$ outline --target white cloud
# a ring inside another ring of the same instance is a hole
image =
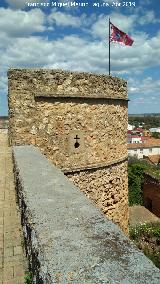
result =
[[[7,90],[7,79],[6,75],[2,74],[1,73],[0,80],[0,88],[1,92],[6,92]]]
[[[129,112],[132,113],[142,113],[159,112],[160,98],[160,80],[155,80],[155,79],[151,77],[147,77],[143,79],[131,78],[129,78],[128,83],[128,91],[130,100],[129,105]]]
[[[19,38],[13,42],[12,46],[8,46],[8,47],[5,54],[3,58],[4,60],[4,65],[10,66],[14,67],[15,66],[23,67],[26,66],[38,66],[40,67],[45,65],[48,61],[48,55],[49,55],[54,52],[53,45],[53,44],[44,39],[40,37],[30,37],[26,38]]]
[[[156,23],[160,22],[160,20],[156,18],[155,14],[153,10],[149,11],[147,11],[143,16],[139,17],[138,22],[139,24],[143,25],[152,23]]]
[[[35,67],[56,67],[74,70],[88,71],[97,72],[106,72],[107,61],[104,57],[105,48],[100,42],[98,43],[90,42],[75,35],[70,36],[66,36],[62,39],[58,39],[54,41],[49,41],[41,37],[37,37],[19,38],[13,41],[11,46],[9,45],[2,57],[1,62],[2,66],[15,67],[25,67],[30,66]]]
[[[18,10],[13,10],[0,8],[0,31],[1,64],[4,66],[41,66],[63,66],[67,69],[76,69],[80,70],[107,73],[108,65],[108,40],[107,36],[108,30],[108,23],[105,15],[101,15],[97,17],[97,21],[93,21],[91,27],[89,26],[91,23],[84,14],[79,17],[75,17],[68,13],[58,12],[54,9],[48,17],[49,22],[55,21],[56,25],[79,27],[89,33],[90,38],[75,35],[65,36],[61,39],[57,38],[51,41],[43,37],[33,37],[32,34],[37,31],[41,32],[46,28],[45,23],[45,14],[39,9],[33,9],[27,12]],[[146,68],[158,65],[160,60],[160,34],[152,38],[143,32],[138,32],[134,33],[133,27],[137,19],[136,15],[128,17],[114,12],[112,15],[113,23],[126,32],[132,30],[134,42],[132,47],[127,47],[111,43],[111,70],[116,74],[136,73],[141,72]],[[94,19],[97,16],[93,15]],[[21,25],[16,25],[21,22]]]
[[[19,10],[15,10],[0,8],[0,31],[2,34],[6,34],[10,37],[25,36],[31,34],[35,32],[43,32],[45,29],[44,22],[45,24],[45,16],[43,12],[39,9],[33,9],[27,12]]]
[[[107,38],[108,34],[108,23],[109,17],[106,17],[106,15],[100,15],[95,23],[92,25],[91,30],[92,36],[101,38],[102,39]]]
[[[121,14],[119,13],[112,13],[110,17],[111,17],[111,22],[121,30],[127,33],[131,33],[132,32],[135,25],[137,19],[137,15],[129,15],[131,16]]]
[[[130,85],[129,90],[131,93],[135,93],[139,92],[139,88],[131,86]]]
[[[117,13],[112,13],[112,14],[105,16],[107,15],[102,14],[98,17],[97,21],[93,24],[91,29],[92,35],[102,39],[108,37],[109,31],[109,16],[111,21],[111,22],[121,30],[127,33],[131,33],[136,22],[137,16],[135,15],[128,16]]]
[[[68,10],[64,12],[58,11],[57,10],[55,7],[51,12],[48,17],[48,22],[50,26],[50,28],[54,26],[67,27],[71,27],[80,28],[83,30],[87,29],[85,28],[91,26],[96,20],[96,16],[95,14],[91,14],[91,16],[89,17],[84,13],[79,16],[71,14],[71,10]]]
[[[149,93],[148,95],[141,98],[134,98],[132,95],[132,97],[129,104],[129,112],[132,113],[153,113],[155,112],[159,113],[159,111],[160,97],[158,95],[154,97],[152,97]]]
[[[70,14],[62,12],[60,12],[55,9],[53,9],[51,14],[49,15],[48,19],[49,23],[52,23],[57,25],[58,26],[65,26],[80,27],[82,25],[83,21],[83,17],[79,17],[73,16]]]
[[[142,94],[148,97],[147,95],[150,94],[156,95],[156,99],[158,95],[159,99],[160,99],[160,96],[159,98],[160,90],[160,80],[155,80],[151,77],[147,77],[142,80],[134,79],[130,78],[128,81],[128,88],[130,93],[133,94]],[[155,96],[152,97],[155,99]]]
[[[141,3],[140,4],[144,6],[152,4],[152,0],[141,0]]]

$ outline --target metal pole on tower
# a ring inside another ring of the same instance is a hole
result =
[[[110,75],[110,22],[111,24],[110,19],[109,17],[109,40],[108,38],[109,42],[109,77]]]

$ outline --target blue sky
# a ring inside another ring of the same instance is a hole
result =
[[[0,115],[7,115],[7,69],[11,67],[57,68],[66,70],[91,72],[101,74],[108,74],[108,19],[111,18],[111,22],[120,29],[130,35],[134,40],[133,46],[122,46],[115,43],[111,43],[111,75],[120,77],[126,79],[128,83],[129,109],[129,113],[151,113],[160,112],[160,79],[159,75],[160,67],[160,5],[157,0],[114,1],[107,0],[88,1],[88,6],[86,0],[72,1],[59,0],[55,1],[45,0],[41,1],[11,0],[0,0],[0,52],[1,56],[0,81]],[[74,3],[80,3],[75,7]],[[65,2],[67,6],[62,6]],[[85,2],[85,6],[80,5]]]

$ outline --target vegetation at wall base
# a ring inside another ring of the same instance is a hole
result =
[[[152,132],[152,137],[156,139],[160,139],[160,133],[156,132]]]
[[[136,205],[143,205],[143,198],[142,189],[144,181],[144,174],[146,167],[146,163],[142,162],[135,158],[130,158],[128,162],[128,177],[129,195],[129,206]]]
[[[130,237],[140,250],[142,250],[145,255],[159,268],[160,268],[160,223],[145,223],[143,224],[142,224],[133,228],[134,227],[130,227],[129,231]]]
[[[24,284],[32,284],[32,274],[31,273],[27,271],[26,273],[25,271]]]
[[[128,178],[129,198],[129,206],[136,205],[143,205],[143,194],[142,189],[143,191],[144,178],[144,174],[147,173],[159,180],[160,180],[160,165],[156,166],[148,163],[144,160],[140,160],[134,157],[130,157],[128,161]]]

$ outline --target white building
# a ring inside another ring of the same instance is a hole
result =
[[[150,128],[149,131],[152,132],[156,132],[160,133],[160,127],[158,128]]]
[[[135,149],[130,149],[129,147],[128,151],[128,155],[130,156],[134,156],[138,158],[139,159],[143,158],[143,156],[156,155],[160,155],[160,145],[159,147],[143,148],[138,147]]]
[[[141,158],[143,158],[143,156],[156,155],[160,155],[160,139],[151,139],[144,143],[136,143],[128,144],[128,155],[130,156],[134,156],[140,159]]]
[[[136,127],[133,125],[128,124],[128,130],[132,130]]]
[[[128,144],[133,143],[142,143],[142,138],[141,140],[142,137],[135,135],[128,135],[127,139],[127,143],[130,143]]]

